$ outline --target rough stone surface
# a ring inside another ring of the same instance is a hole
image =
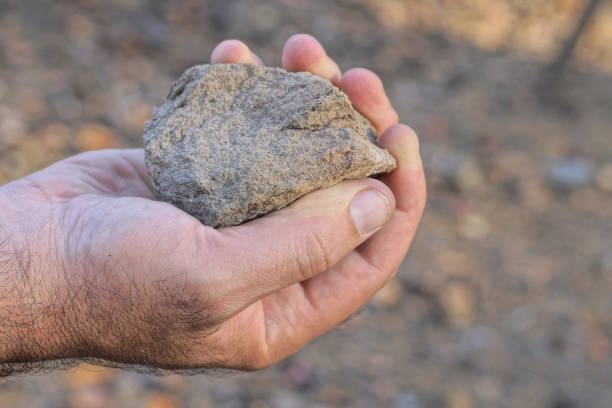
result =
[[[397,165],[388,152],[375,146],[376,133],[367,120],[353,109],[346,95],[326,81],[307,73],[289,73],[281,69],[238,64],[192,66],[173,84],[165,103],[155,110],[153,118],[145,127],[144,138],[147,167],[152,177],[155,191],[160,199],[170,202],[199,219],[202,223],[216,228],[238,224],[283,207],[312,190],[333,185],[344,179],[359,178],[390,171]]]

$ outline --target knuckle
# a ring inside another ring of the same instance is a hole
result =
[[[399,122],[399,115],[395,109],[391,108],[389,115],[389,122],[393,124],[395,124]]]
[[[307,279],[322,271],[329,269],[332,264],[330,252],[325,243],[325,241],[320,232],[313,229],[306,236],[299,245],[301,249],[298,253],[297,260],[302,280]]]

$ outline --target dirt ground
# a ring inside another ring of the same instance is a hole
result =
[[[428,207],[413,246],[395,280],[385,287],[359,316],[276,367],[257,373],[224,376],[155,377],[88,366],[0,382],[0,407],[250,407],[345,407],[607,407],[612,405],[612,28],[612,5],[606,1],[577,49],[577,56],[559,87],[560,97],[554,105],[542,105],[533,91],[538,75],[572,25],[584,1],[404,1],[346,0],[337,2],[284,0],[257,2],[242,0],[164,2],[159,0],[47,1],[0,0],[0,185],[79,151],[109,147],[141,146],[142,125],[165,96],[173,79],[189,66],[207,61],[214,44],[228,37],[244,39],[269,65],[278,65],[283,41],[294,32],[309,32],[318,37],[343,69],[362,65],[379,73],[402,120],[420,133],[429,187]]]

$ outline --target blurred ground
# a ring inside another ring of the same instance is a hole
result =
[[[415,243],[396,279],[378,294],[359,317],[324,337],[279,366],[260,373],[212,379],[203,376],[159,378],[91,367],[13,380],[0,384],[0,406],[15,407],[264,407],[341,406],[438,407],[466,408],[481,406],[548,407],[607,407],[612,403],[612,4],[605,2],[578,47],[576,59],[561,87],[563,97],[556,106],[542,107],[531,90],[543,63],[549,61],[583,5],[580,0],[490,1],[345,0],[340,2],[283,0],[252,2],[241,0],[165,2],[136,0],[88,1],[38,1],[0,0],[0,184],[79,151],[114,146],[139,146],[143,123],[165,96],[172,80],[188,66],[206,61],[216,42],[228,37],[242,38],[270,65],[279,65],[281,45],[291,33],[306,31],[318,36],[343,69],[361,65],[378,71],[403,121],[413,126],[421,136],[429,187],[429,204]]]

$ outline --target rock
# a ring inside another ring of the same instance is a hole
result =
[[[547,170],[548,181],[555,187],[561,190],[571,190],[586,186],[592,182],[594,177],[594,167],[592,163],[585,159],[572,157],[557,160],[549,164]]]
[[[352,108],[347,96],[328,82],[308,73],[289,73],[281,69],[239,64],[196,65],[186,71],[172,86],[167,99],[154,113],[153,119],[145,125],[144,139],[147,165],[157,196],[196,217],[204,224],[214,227],[236,225],[283,207],[312,190],[333,185],[344,179],[359,178],[390,171],[395,167],[395,161],[388,152],[375,146],[376,134],[367,120]]]

